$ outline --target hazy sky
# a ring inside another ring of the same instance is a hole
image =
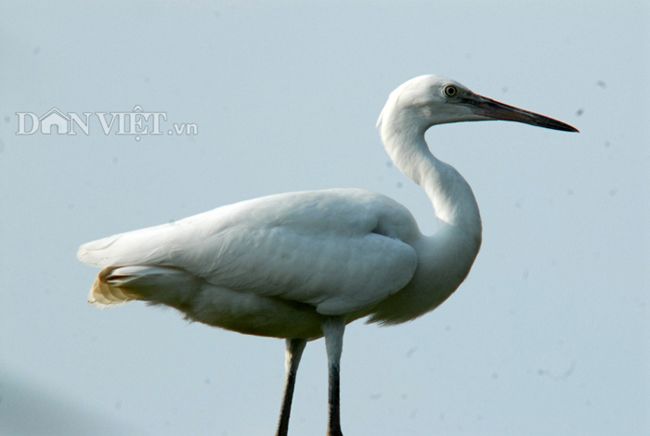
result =
[[[97,271],[76,261],[77,246],[100,237],[162,223],[249,198],[282,192],[355,186],[387,194],[411,209],[425,234],[435,231],[433,212],[423,192],[390,164],[374,125],[388,94],[405,80],[434,72],[456,79],[478,93],[568,122],[582,131],[576,135],[502,122],[445,125],[431,129],[426,136],[435,155],[455,166],[472,185],[483,215],[484,242],[470,277],[439,309],[413,322],[384,329],[358,321],[347,327],[342,363],[342,424],[345,435],[650,435],[649,247],[650,125],[650,9],[644,1],[440,2],[261,2],[24,2],[4,0],[0,6],[0,435],[272,435],[280,405],[284,368],[284,341],[246,336],[184,321],[176,311],[154,309],[138,303],[100,312],[85,301]],[[328,375],[323,341],[308,344],[298,376],[290,435],[325,434]],[[45,124],[20,126],[54,109],[89,120],[88,135],[75,123],[75,134],[44,134]],[[119,121],[139,110],[150,115],[147,134],[120,134]],[[111,129],[100,123],[121,112]],[[152,134],[154,118],[160,121],[160,135]]]

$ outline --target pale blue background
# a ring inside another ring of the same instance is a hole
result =
[[[569,134],[509,123],[458,124],[433,128],[427,136],[436,156],[454,165],[473,186],[484,220],[484,243],[472,273],[456,294],[433,313],[406,325],[384,329],[357,322],[347,328],[342,366],[342,424],[346,435],[650,435],[649,246],[650,9],[645,1],[426,2],[236,2],[3,2],[0,10],[0,435],[273,435],[283,383],[284,343],[186,323],[176,312],[153,309],[139,303],[101,312],[86,304],[86,295],[97,272],[74,258],[81,243],[120,232],[163,223],[226,204],[273,193],[337,187],[359,187],[385,193],[409,207],[426,233],[436,229],[425,194],[390,164],[373,125],[390,91],[411,77],[432,72],[452,77],[478,93],[574,124],[582,133]],[[171,123],[197,123],[198,136],[105,136],[96,125],[89,135],[17,135],[17,111],[43,114],[52,107],[75,113],[129,111],[138,103],[146,111],[164,111]],[[323,342],[309,344],[299,372],[290,435],[325,434],[327,373]]]

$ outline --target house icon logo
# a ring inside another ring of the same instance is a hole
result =
[[[71,118],[56,108],[52,108],[42,116],[39,119],[41,133],[48,135],[52,134],[52,128],[56,127],[56,133],[60,135],[68,134],[69,130],[69,125]]]

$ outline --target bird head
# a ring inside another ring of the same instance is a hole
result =
[[[503,120],[519,122],[556,130],[577,132],[578,130],[564,123],[535,113],[516,108],[476,94],[458,82],[436,75],[425,75],[407,81],[390,94],[389,98],[377,122],[377,126],[387,122],[388,118],[406,127],[424,131],[433,125],[457,122],[470,121]]]

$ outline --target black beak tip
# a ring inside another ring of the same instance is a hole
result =
[[[541,128],[542,127],[560,131],[573,132],[579,133],[579,130],[568,124],[549,118],[543,117],[541,121],[543,121],[539,124]]]
[[[577,129],[567,124],[565,129],[561,129],[564,131],[578,133],[580,133],[581,132]]]

